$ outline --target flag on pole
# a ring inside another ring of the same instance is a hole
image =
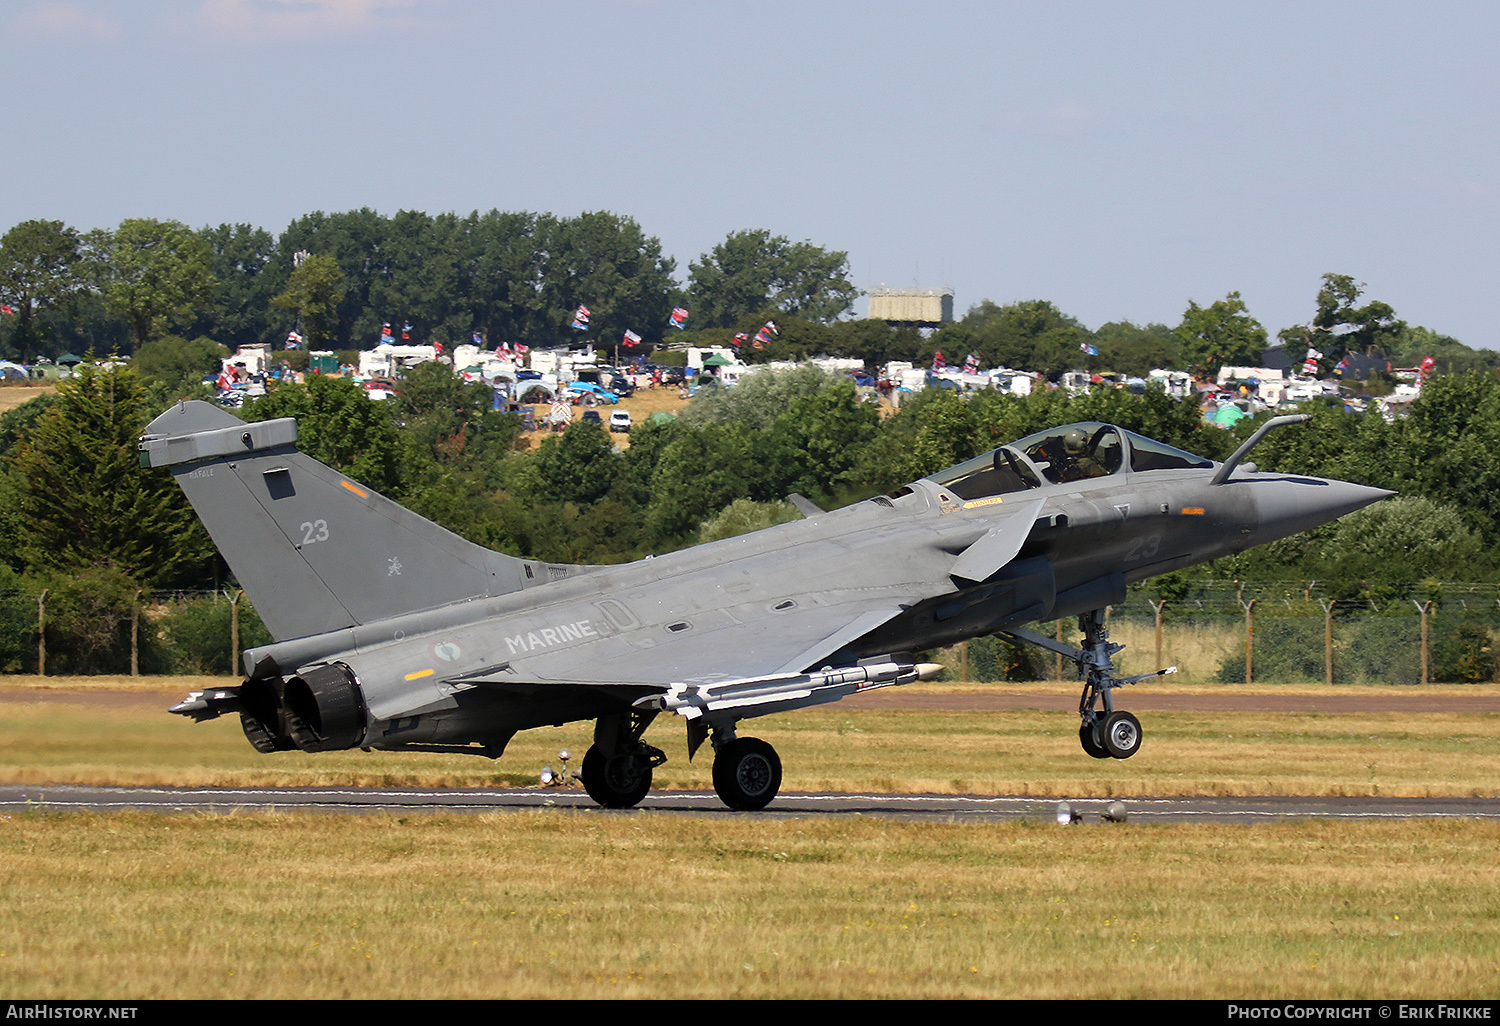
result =
[[[289,350],[300,348],[303,341],[303,336],[294,331],[288,333],[284,348]]]
[[[767,344],[772,341],[772,336],[778,333],[778,330],[774,324],[774,322],[768,321],[756,334],[754,338],[754,347],[758,350],[764,349]]]
[[[382,326],[381,338],[383,342],[389,342],[392,338],[392,328],[390,322],[385,322]]]
[[[590,310],[584,305],[580,305],[576,310],[574,319],[572,323],[572,328],[580,330],[587,330],[589,326]]]
[[[1079,348],[1086,354],[1092,356],[1098,356],[1098,347],[1085,343],[1080,343]]]
[[[688,313],[687,309],[680,307],[674,307],[670,320],[670,326],[680,330],[684,329]]]
[[[642,337],[630,330],[626,330],[623,339],[623,344],[627,347],[634,347],[642,341]]]
[[[477,347],[483,348],[483,340],[480,332],[474,332],[472,336],[472,343]]]
[[[969,374],[976,374],[980,366],[980,359],[977,354],[971,353],[965,361],[964,369],[964,373]]]
[[[733,336],[732,343],[736,349],[742,348],[743,344],[748,341],[750,336],[746,333],[738,333]]]
[[[516,354],[525,354],[529,352],[529,347],[523,343],[518,342],[513,344],[513,349]]]
[[[940,371],[946,369],[946,363],[943,355],[940,351],[936,351],[933,358],[932,367],[932,371]]]
[[[404,323],[402,331],[402,340],[409,340],[411,331],[413,330],[413,326],[408,323]]]

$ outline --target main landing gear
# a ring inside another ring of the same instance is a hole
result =
[[[714,732],[716,750],[713,768],[713,782],[716,793],[729,808],[739,811],[755,811],[763,808],[777,796],[782,780],[782,768],[778,755],[770,744],[754,737],[734,737],[731,728]],[[730,736],[723,740],[725,732]]]
[[[628,714],[601,716],[595,726],[595,742],[586,752],[580,773],[586,791],[593,800],[607,808],[630,808],[639,803],[650,790],[653,769],[666,761],[665,753],[641,740],[643,733],[656,714],[633,711]]]
[[[653,769],[666,761],[665,753],[640,739],[656,713],[635,711],[601,718],[596,722],[595,741],[585,755],[580,775],[589,796],[602,807],[619,809],[635,807],[650,791]],[[762,809],[777,796],[782,780],[782,765],[772,745],[754,737],[736,737],[732,722],[711,728],[714,749],[713,778],[715,792],[731,810],[752,811]],[[707,735],[709,727],[700,727],[695,739],[700,743]]]
[[[1176,666],[1126,678],[1114,677],[1112,657],[1125,646],[1108,642],[1108,630],[1104,622],[1104,609],[1090,611],[1079,616],[1079,627],[1086,637],[1082,649],[1073,649],[1054,640],[1027,630],[1013,629],[1001,633],[1066,656],[1077,664],[1084,680],[1079,707],[1080,718],[1079,739],[1085,752],[1095,758],[1128,759],[1139,750],[1143,735],[1139,720],[1129,712],[1113,709],[1112,689],[1176,671]]]

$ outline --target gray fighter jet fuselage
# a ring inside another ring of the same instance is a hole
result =
[[[598,720],[582,774],[590,794],[606,806],[632,806],[644,796],[663,753],[641,737],[662,711],[684,717],[690,754],[711,737],[716,791],[732,808],[761,808],[780,788],[780,762],[770,745],[735,733],[741,719],[837,700],[856,691],[911,682],[938,669],[912,654],[999,632],[1066,653],[1084,672],[1080,741],[1090,756],[1126,758],[1140,747],[1139,721],[1112,705],[1115,678],[1101,611],[1124,598],[1126,584],[1303,531],[1391,494],[1338,481],[1257,471],[1242,459],[1270,424],[1222,465],[1103,423],[1069,425],[1029,437],[885,495],[762,531],[623,565],[585,567],[516,559],[467,543],[298,452],[291,420],[247,424],[207,404],[187,402],[156,419],[142,442],[143,462],[171,468],[276,641],[243,653],[244,683],[194,695],[173,710],[200,719],[235,711],[259,750],[444,749],[499,755],[517,730],[578,720]],[[1086,643],[1074,650],[1025,630],[1023,624],[1078,614]]]

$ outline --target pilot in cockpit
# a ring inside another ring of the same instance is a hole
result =
[[[1064,437],[1065,458],[1058,479],[1063,482],[1082,480],[1106,475],[1109,471],[1088,451],[1088,434],[1081,429],[1075,428],[1068,431]]]

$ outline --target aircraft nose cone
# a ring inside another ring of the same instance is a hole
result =
[[[1259,520],[1256,544],[1308,530],[1353,512],[1396,493],[1392,491],[1334,480],[1310,478],[1283,478],[1260,483],[1264,486],[1257,488],[1256,503]]]

